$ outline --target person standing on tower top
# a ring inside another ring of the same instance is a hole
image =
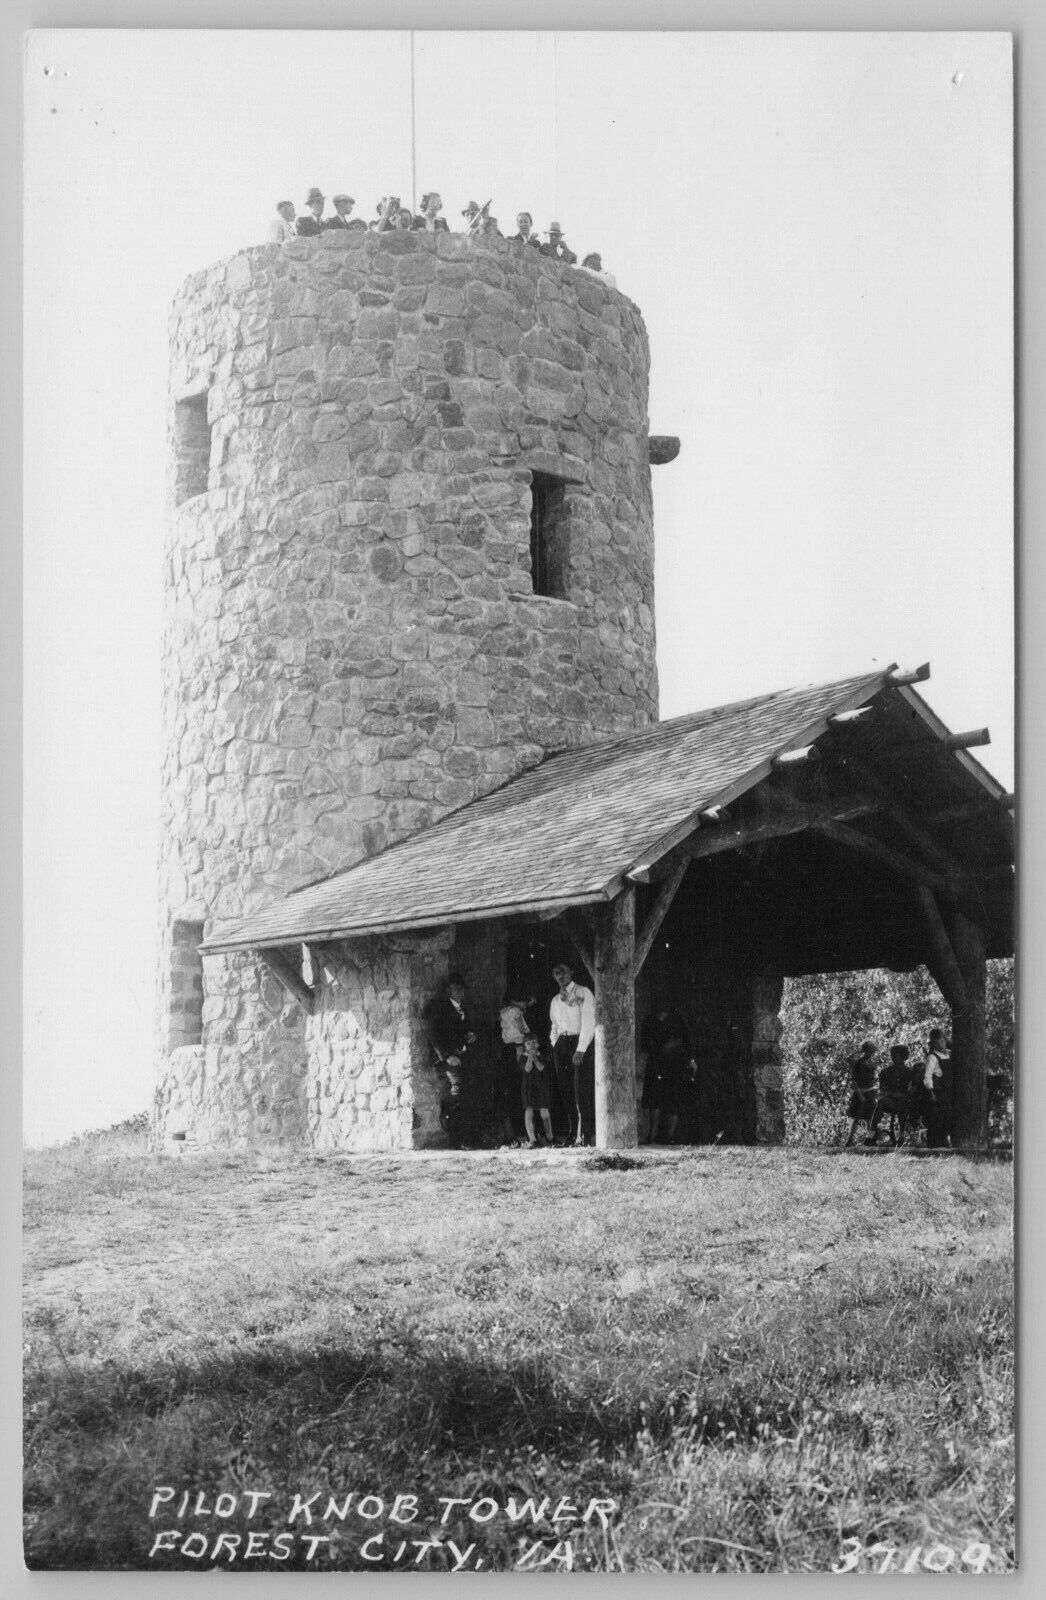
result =
[[[431,191],[422,195],[420,212],[414,219],[413,224],[414,230],[437,231],[449,231],[449,224],[438,214],[442,209],[442,200],[438,191]]]
[[[297,218],[297,235],[305,237],[317,236],[324,230],[323,213],[326,199],[319,187],[311,187],[308,193],[306,201],[307,212]]]
[[[267,235],[267,242],[282,244],[297,237],[297,229],[295,223],[295,209],[292,201],[280,201],[276,207],[276,216],[271,223]]]
[[[517,233],[510,237],[510,242],[517,242],[530,245],[540,249],[540,241],[533,233],[533,219],[530,213],[523,211],[517,215]]]
[[[551,221],[548,232],[548,243],[541,246],[542,253],[550,258],[570,264],[576,264],[578,256],[566,246],[563,236],[563,231],[558,221]]]
[[[346,229],[363,230],[366,225],[361,219],[351,217],[351,212],[355,203],[354,198],[346,194],[337,194],[332,197],[335,210],[335,215],[325,220],[323,227],[328,230],[342,230]]]

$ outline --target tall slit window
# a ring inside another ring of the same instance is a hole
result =
[[[178,401],[175,407],[175,498],[178,505],[191,497],[207,492],[211,452],[211,428],[209,423],[207,393],[203,392]]]
[[[203,922],[175,921],[172,928],[170,964],[169,1039],[171,1048],[198,1044],[202,1041],[203,966],[199,946],[204,936]]]
[[[532,473],[530,548],[532,582],[535,595],[558,598],[566,598],[568,558],[567,539],[567,519],[564,481],[546,473],[536,471]]]

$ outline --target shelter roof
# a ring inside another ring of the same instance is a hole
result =
[[[606,901],[700,826],[700,813],[731,803],[767,778],[780,754],[814,742],[829,731],[829,719],[876,701],[900,703],[891,736],[905,748],[926,802],[961,810],[956,801],[998,803],[1003,789],[966,751],[951,750],[942,742],[947,731],[913,689],[893,687],[888,669],[822,685],[791,689],[674,718],[617,738],[555,754],[524,774],[399,844],[330,877],[303,886],[240,921],[215,930],[202,947],[209,952],[259,948],[393,932]],[[1006,854],[1006,837],[989,831],[986,849],[990,855]]]

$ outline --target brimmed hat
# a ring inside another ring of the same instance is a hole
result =
[[[344,193],[338,193],[333,196],[333,203],[344,202],[355,205],[354,197]],[[317,190],[313,192],[314,197],[323,198]]]
[[[562,234],[563,230],[560,224],[555,221],[551,221],[548,231],[550,235],[554,233]]]
[[[309,189],[306,199],[306,206],[317,200],[325,201],[325,197],[320,189],[315,186]]]
[[[476,201],[469,201],[466,206],[462,209],[461,216],[473,216],[479,213],[480,207]]]

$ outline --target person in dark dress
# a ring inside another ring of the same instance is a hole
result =
[[[859,1055],[852,1060],[850,1066],[851,1090],[847,1114],[851,1119],[851,1126],[845,1147],[850,1147],[854,1142],[858,1123],[863,1121],[870,1126],[878,1096],[878,1070],[876,1064],[877,1048],[870,1040],[862,1045]],[[873,1136],[869,1133],[868,1142],[874,1142]]]
[[[687,1120],[697,1068],[692,1053],[689,1029],[681,1012],[669,1007],[663,1007],[646,1020],[640,1041],[647,1054],[643,1101],[649,1116],[648,1142],[672,1143],[682,1119]]]

